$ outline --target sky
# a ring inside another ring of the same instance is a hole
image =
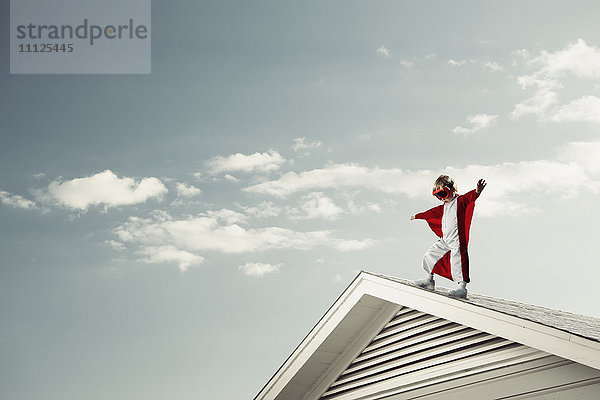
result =
[[[156,2],[152,4],[152,70],[148,75],[9,75],[8,35],[1,38],[0,114],[0,397],[4,399],[204,399],[223,400],[253,398],[361,269],[413,280],[422,278],[421,257],[437,239],[423,221],[410,221],[410,216],[439,204],[430,191],[441,173],[454,177],[461,194],[473,189],[479,177],[489,182],[476,204],[469,245],[471,272],[470,292],[599,317],[597,231],[600,176],[600,4],[592,1],[453,2],[409,1],[200,1]],[[0,22],[9,27],[9,1],[3,1]],[[437,285],[453,287],[453,283],[440,278]]]

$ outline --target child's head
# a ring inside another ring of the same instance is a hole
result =
[[[448,199],[452,199],[457,191],[457,188],[455,184],[453,179],[446,175],[440,175],[436,180],[434,184],[433,191],[434,196],[443,201]]]

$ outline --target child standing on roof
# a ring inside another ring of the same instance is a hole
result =
[[[453,179],[446,175],[440,175],[435,182],[433,189],[433,195],[443,202],[443,204],[421,213],[412,216],[410,220],[419,219],[425,219],[432,230],[440,239],[425,253],[422,265],[428,275],[426,279],[415,281],[416,286],[430,290],[435,290],[434,273],[454,281],[458,284],[458,288],[448,292],[452,297],[467,298],[466,284],[470,282],[469,273],[469,261],[467,249],[470,226],[474,210],[475,202],[487,184],[484,179],[479,180],[475,189],[463,195],[458,195],[456,186]]]

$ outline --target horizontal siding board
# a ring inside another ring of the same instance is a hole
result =
[[[438,348],[462,340],[468,340],[465,345],[469,345],[492,338],[493,336],[469,329],[463,329],[459,331],[446,334],[438,337],[430,336],[427,342],[408,346],[402,343],[400,345],[386,348],[387,351],[376,357],[371,358],[362,362],[355,363],[348,368],[344,374],[350,373],[375,365],[380,364],[388,360],[399,359],[414,353],[420,353],[431,347]],[[449,349],[444,351],[450,351]]]
[[[403,324],[392,326],[388,328],[386,327],[380,334],[376,336],[374,340],[378,340],[382,338],[397,334],[410,329],[414,327],[417,327],[430,322],[437,320],[439,318],[425,314],[421,314],[414,318],[411,318]]]
[[[441,319],[439,319],[404,331],[402,336],[393,336],[378,340],[371,343],[360,356],[366,358],[370,357],[370,352],[401,340],[407,340],[410,338],[418,338],[422,334],[435,329],[452,326],[457,327],[464,328],[464,327],[449,321]]]
[[[410,320],[423,316],[423,314],[415,310],[409,309],[407,309],[403,312],[399,313],[390,321],[386,327],[386,329],[396,325],[405,323]]]
[[[332,391],[337,391],[344,390],[351,387],[361,386],[387,379],[407,373],[428,368],[435,365],[443,364],[475,355],[486,352],[513,345],[504,339],[496,338],[474,346],[466,345],[454,351],[450,350],[439,354],[431,354],[430,357],[421,356],[417,357],[410,357],[410,362],[403,364],[398,368],[393,361],[348,377],[343,376],[331,387]]]

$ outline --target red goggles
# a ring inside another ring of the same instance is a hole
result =
[[[433,195],[440,200],[444,200],[448,198],[451,195],[452,191],[451,189],[446,186],[443,187],[433,191]]]

